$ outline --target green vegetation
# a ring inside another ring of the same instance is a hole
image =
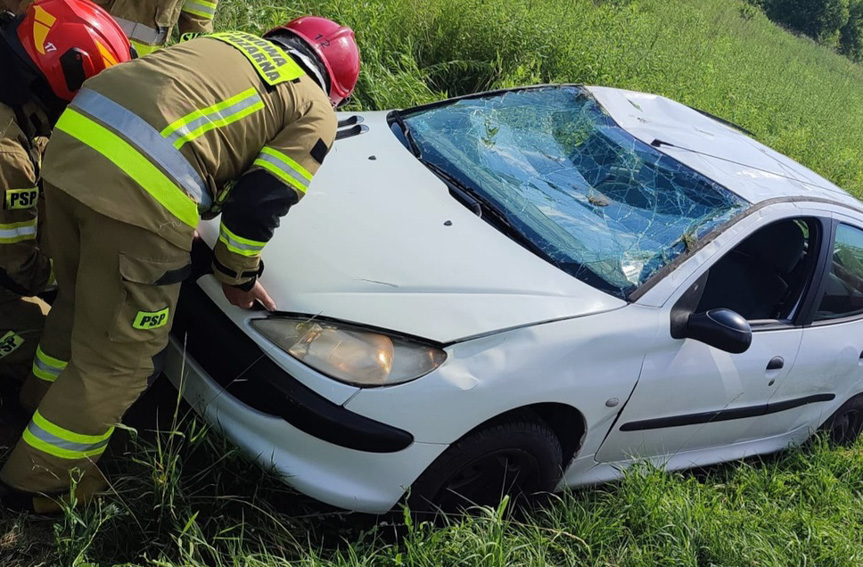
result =
[[[588,565],[593,566],[720,565],[783,566],[796,565],[859,566],[863,561],[863,457],[860,448],[836,451],[818,443],[769,460],[735,464],[696,474],[670,474],[644,468],[619,483],[564,495],[527,518],[513,519],[502,508],[482,510],[474,519],[453,518],[444,526],[414,523],[397,514],[386,522],[324,509],[287,490],[281,482],[241,457],[229,444],[190,417],[178,417],[159,433],[119,433],[104,464],[113,484],[113,494],[81,510],[68,510],[59,521],[0,512],[0,566],[12,567],[36,565],[275,566],[425,566]],[[571,82],[615,86],[663,94],[742,125],[770,146],[797,159],[860,197],[863,189],[863,68],[831,51],[779,29],[748,3],[720,0],[313,0],[222,0],[219,26],[260,31],[275,23],[312,11],[346,22],[358,31],[365,66],[353,108],[402,107],[478,90],[543,82]]]
[[[4,567],[108,565],[174,567],[331,567],[450,566],[493,567],[563,565],[649,567],[661,566],[772,566],[823,565],[857,567],[863,560],[863,453],[858,449],[834,450],[819,442],[769,460],[733,464],[696,473],[668,473],[647,468],[633,471],[620,483],[563,494],[525,518],[513,518],[503,503],[498,509],[479,509],[472,518],[453,517],[442,525],[415,522],[402,513],[383,519],[330,511],[288,491],[278,480],[247,461],[219,437],[188,417],[166,432],[127,444],[125,457],[122,446],[105,462],[115,493],[81,510],[69,510],[58,520],[0,514],[0,562]]]
[[[364,66],[354,108],[390,109],[487,89],[548,82],[571,82],[612,86],[662,94],[731,121],[753,132],[760,141],[794,158],[859,197],[863,195],[863,68],[806,38],[795,37],[770,22],[762,12],[743,0],[456,0],[300,0],[288,3],[259,0],[226,2],[219,23],[260,32],[273,23],[306,13],[318,13],[343,21],[358,31]]]
[[[760,6],[770,18],[794,31],[804,34],[824,45],[831,47],[855,61],[860,61],[863,56],[863,0],[750,0],[753,5]]]

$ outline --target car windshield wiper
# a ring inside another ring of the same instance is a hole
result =
[[[393,111],[391,114],[392,118],[399,127],[409,145],[409,148],[416,158],[421,158],[421,153],[419,148],[414,140],[410,131],[401,115],[398,111]]]
[[[485,220],[519,244],[555,265],[559,264],[550,255],[521,231],[515,227],[506,214],[498,208],[496,204],[475,190],[463,183],[447,171],[435,164],[420,158],[421,162],[444,181],[452,193],[479,217]]]

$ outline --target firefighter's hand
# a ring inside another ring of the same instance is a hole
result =
[[[271,311],[276,309],[276,304],[268,294],[259,281],[256,281],[252,289],[248,291],[244,291],[240,289],[223,283],[222,287],[224,295],[230,303],[244,309],[251,309],[257,299],[266,309]]]

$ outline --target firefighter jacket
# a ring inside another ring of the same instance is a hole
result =
[[[2,203],[0,210],[0,287],[19,295],[28,296],[43,291],[51,279],[51,266],[49,260],[40,250],[38,242],[38,224],[40,203],[39,172],[45,138],[50,133],[48,118],[34,102],[15,108],[0,103],[0,196]]]
[[[43,178],[103,215],[149,230],[188,251],[201,213],[210,216],[221,208],[220,236],[215,246],[214,273],[221,282],[243,287],[252,285],[260,268],[260,255],[282,216],[302,198],[334,140],[337,118],[322,87],[279,47],[257,36],[240,32],[225,32],[187,41],[144,58],[113,67],[88,80],[57,123],[47,152]]]
[[[175,25],[181,35],[192,34],[209,33],[213,31],[213,20],[219,0],[94,0],[94,2],[108,11],[120,25],[140,55],[146,55],[165,45]],[[32,0],[0,0],[4,7],[22,14]]]

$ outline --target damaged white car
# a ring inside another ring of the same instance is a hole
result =
[[[290,212],[265,250],[262,282],[282,311],[244,311],[226,304],[218,282],[206,274],[184,284],[166,371],[193,406],[262,465],[275,468],[297,490],[338,507],[372,513],[386,512],[408,495],[412,507],[453,509],[474,503],[495,503],[504,493],[527,494],[615,479],[628,464],[643,459],[674,470],[772,452],[804,440],[822,426],[840,443],[855,439],[863,423],[863,205],[843,190],[722,121],[659,96],[607,88],[556,85],[484,93],[406,110],[343,114],[338,139],[302,203]],[[218,220],[199,227],[205,242],[218,238]]]

